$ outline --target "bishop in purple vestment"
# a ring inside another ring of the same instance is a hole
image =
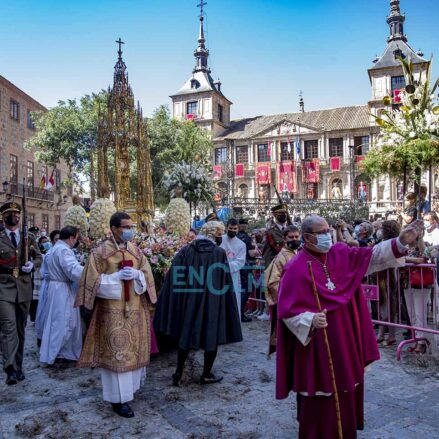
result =
[[[327,331],[339,399],[344,439],[353,439],[357,437],[356,431],[363,429],[363,406],[364,370],[367,365],[380,358],[370,316],[361,286],[362,279],[366,274],[403,264],[407,246],[415,242],[421,229],[419,224],[407,227],[397,239],[386,241],[373,247],[355,248],[342,243],[333,244],[328,224],[322,217],[310,216],[302,223],[302,235],[305,242],[303,250],[286,266],[280,285],[278,307],[278,333],[276,399],[285,399],[291,390],[297,393],[297,419],[299,423],[299,439],[329,439],[338,438],[338,432],[334,394],[327,351],[324,340],[323,327]],[[308,268],[310,260],[323,312],[319,312]]]

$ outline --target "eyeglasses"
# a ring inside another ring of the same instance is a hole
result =
[[[331,232],[330,231],[329,229],[328,229],[324,231],[314,232],[305,232],[309,234],[319,235],[323,235]]]
[[[120,226],[119,228],[126,230],[131,230],[136,228],[136,226],[134,225],[128,225],[124,226]]]

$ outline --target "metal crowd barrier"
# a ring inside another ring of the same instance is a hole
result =
[[[390,336],[394,336],[397,328],[408,330],[410,335],[407,339],[400,342],[397,347],[396,357],[399,362],[403,348],[408,345],[413,345],[419,342],[426,344],[433,352],[437,352],[437,342],[439,334],[437,298],[439,291],[436,265],[430,264],[406,264],[398,269],[388,269],[368,276],[362,287],[368,300],[373,323],[381,326],[388,327]],[[385,333],[381,330],[383,337]]]

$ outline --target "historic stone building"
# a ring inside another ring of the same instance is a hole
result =
[[[208,67],[208,51],[205,46],[203,27],[203,15],[200,16],[200,31],[197,48],[195,52],[196,66],[191,77],[177,93],[171,96],[174,117],[192,119],[200,126],[211,131],[215,147],[212,158],[215,178],[223,197],[239,203],[239,199],[257,199],[264,202],[277,200],[275,188],[284,199],[356,199],[372,202],[371,211],[384,211],[390,202],[398,200],[401,184],[386,177],[371,182],[362,172],[361,163],[380,130],[370,115],[383,107],[383,97],[392,96],[394,106],[399,105],[399,90],[405,87],[403,72],[398,57],[410,58],[415,66],[417,79],[424,75],[429,62],[424,58],[422,53],[415,53],[409,45],[403,28],[405,16],[401,14],[399,0],[390,0],[390,13],[387,20],[390,30],[386,48],[382,56],[373,61],[373,65],[368,71],[372,92],[371,100],[366,105],[307,111],[302,98],[299,104],[299,112],[246,118],[230,121],[230,102],[222,93],[220,83],[213,80]]]
[[[48,231],[61,227],[64,214],[69,204],[67,190],[62,187],[62,180],[68,177],[67,167],[59,164],[56,169],[52,169],[36,161],[34,151],[27,150],[24,146],[25,141],[35,134],[35,129],[31,117],[31,111],[47,111],[46,108],[2,76],[0,78],[0,203],[10,200],[21,202],[23,191],[23,178],[27,186],[28,212],[29,227],[35,225]],[[46,191],[46,185],[53,175],[53,187]],[[46,182],[43,186],[42,181]]]

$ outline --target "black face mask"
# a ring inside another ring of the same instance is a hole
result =
[[[17,223],[18,225],[20,220],[12,215],[7,215],[4,220],[5,224],[11,227],[13,227],[17,225]]]
[[[229,238],[234,238],[237,234],[237,232],[233,231],[228,231],[227,234]]]
[[[218,237],[215,237],[215,241],[218,246],[220,246],[222,242],[222,236]]]
[[[74,249],[78,248],[80,243],[78,239],[73,247]]]
[[[286,243],[289,249],[290,248],[292,250],[296,250],[300,247],[301,243],[301,241],[299,240],[291,240],[293,241],[289,241]]]
[[[287,219],[287,216],[284,214],[280,214],[276,216],[277,221],[280,223],[285,223]]]

